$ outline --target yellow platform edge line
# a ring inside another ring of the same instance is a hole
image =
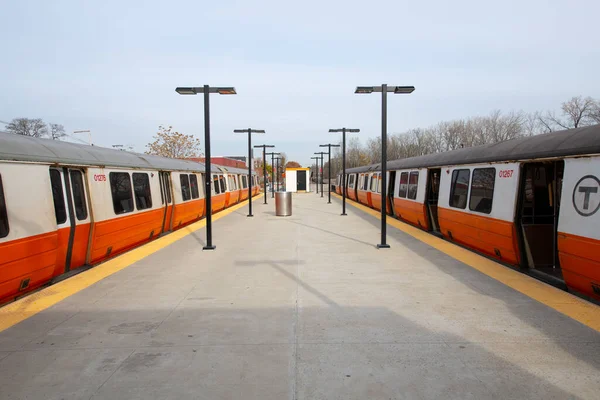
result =
[[[152,254],[206,226],[206,220],[203,219],[143,245],[62,281],[44,288],[0,308],[0,332],[5,330],[56,304],[61,301],[86,288]],[[222,211],[213,215],[213,222],[224,217],[248,204],[248,199]]]
[[[600,332],[600,307],[563,290],[557,288],[520,272],[513,270],[506,266],[464,248],[442,239],[390,216],[386,224],[398,229],[424,243],[496,280],[513,289],[577,321],[595,330]],[[375,210],[347,198],[347,203],[356,208],[381,220],[380,211]],[[340,195],[332,192],[337,198],[342,199]]]

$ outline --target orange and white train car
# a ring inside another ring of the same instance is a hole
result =
[[[138,154],[103,148],[0,133],[0,303],[8,301],[85,265],[93,265],[166,233],[187,225],[205,216],[204,165],[196,162]],[[241,201],[242,182],[247,183],[247,171],[227,169],[212,166],[213,213]],[[253,175],[251,191],[258,191],[257,181]]]
[[[388,213],[404,221],[458,243],[548,282],[600,301],[600,125],[596,125],[475,147],[388,162]],[[380,164],[348,169],[348,182],[357,181],[356,200],[370,207],[381,209],[381,194]],[[348,198],[353,198],[354,188],[348,185]]]

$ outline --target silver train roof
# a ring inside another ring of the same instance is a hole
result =
[[[550,158],[562,156],[572,156],[592,154],[600,154],[600,125],[559,131],[522,138],[509,140],[497,143],[459,149],[451,151],[389,161],[387,163],[387,169],[392,170],[474,164],[495,162]],[[347,169],[346,173],[356,173],[381,170],[381,163]]]
[[[47,139],[36,138],[4,132],[0,132],[0,160],[9,161],[39,162],[53,164],[111,167],[122,167],[146,169],[204,172],[205,165],[198,162],[117,150],[107,148]],[[247,171],[238,168],[226,167],[211,164],[211,172],[247,173]]]

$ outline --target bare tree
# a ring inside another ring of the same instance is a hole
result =
[[[59,124],[50,123],[50,135],[53,140],[59,139],[60,138],[66,136],[65,130],[63,125]]]
[[[553,125],[559,129],[570,129],[593,124],[595,122],[594,113],[597,108],[598,102],[590,97],[583,98],[582,96],[578,96],[572,98],[568,101],[562,103],[561,108],[563,116],[562,118],[557,117],[554,112],[547,112],[541,120],[545,126],[550,127]]]
[[[38,138],[46,136],[48,134],[48,130],[45,123],[41,119],[15,118],[8,124],[6,128],[9,133],[12,133],[27,136],[36,137]]]

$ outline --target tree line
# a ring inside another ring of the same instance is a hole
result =
[[[47,137],[53,139],[58,139],[67,135],[62,124],[52,123],[46,124],[42,119],[38,118],[31,119],[29,118],[14,118],[11,122],[6,125],[6,131],[10,133],[33,137],[40,138]]]
[[[492,111],[489,115],[441,122],[426,128],[414,128],[405,132],[388,134],[387,155],[388,160],[393,160],[454,150],[459,148],[470,147],[561,130],[600,124],[600,100],[579,96],[562,103],[560,113],[551,111],[527,113],[521,111],[504,113],[499,110]],[[346,169],[381,162],[381,137],[369,138],[364,146],[358,137],[351,134],[347,135],[346,157]],[[342,169],[341,148],[336,148],[332,155],[331,166],[332,176],[336,176]],[[328,174],[328,163],[325,163],[324,173]]]

